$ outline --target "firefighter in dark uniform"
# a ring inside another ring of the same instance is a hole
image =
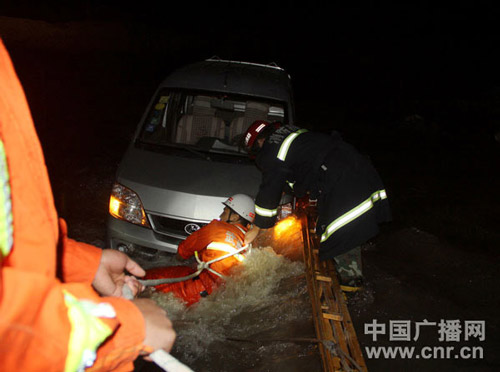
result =
[[[377,172],[366,157],[362,155],[351,145],[343,141],[336,132],[330,136],[289,125],[282,126],[259,120],[253,123],[245,133],[244,144],[251,157],[255,157],[256,163],[262,172],[262,182],[255,201],[255,209],[256,215],[253,227],[245,235],[245,245],[254,240],[260,230],[274,227],[282,194],[289,186],[298,197],[308,194],[310,199],[317,199],[318,215],[316,230],[321,242],[319,256],[321,260],[334,258],[343,284],[354,285],[362,279],[360,246],[379,232],[378,224],[391,220],[391,213],[385,189]]]

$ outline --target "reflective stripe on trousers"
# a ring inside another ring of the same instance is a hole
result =
[[[336,219],[328,225],[321,237],[321,242],[326,241],[334,233],[341,228],[354,220],[373,208],[375,202],[388,198],[385,190],[379,190],[374,192],[370,197],[360,204],[346,213]]]
[[[0,139],[0,249],[1,257],[6,257],[11,251],[13,243],[13,220],[12,211],[11,192],[9,180],[9,175],[5,149],[2,141]]]
[[[65,303],[68,310],[68,315],[71,325],[71,330],[65,367],[65,372],[82,371],[86,368],[92,366],[96,358],[96,352],[98,347],[108,336],[112,334],[112,329],[102,321],[98,317],[109,318],[115,318],[116,314],[113,307],[107,303],[96,303],[84,300],[79,300],[67,291],[63,291]]]

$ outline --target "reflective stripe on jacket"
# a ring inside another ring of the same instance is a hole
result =
[[[238,249],[226,243],[213,242],[208,245],[206,249],[209,250],[213,250],[223,252],[225,256],[225,254],[233,254],[232,258],[233,257],[240,262],[242,262],[245,258],[244,254],[238,253]]]
[[[113,331],[108,325],[99,319],[98,317],[115,318],[116,314],[112,306],[105,303],[101,303],[97,304],[90,301],[83,300],[79,300],[70,293],[64,290],[64,298],[68,311],[68,317],[71,323],[71,331],[65,369],[66,372],[75,371],[81,371],[85,368],[93,365],[97,355],[96,351],[98,347]]]
[[[183,241],[179,246],[178,252],[180,256],[186,259],[193,256],[196,250],[201,260],[207,262],[222,256],[232,251],[241,248],[246,230],[240,225],[234,225],[214,219],[212,222],[195,232]],[[225,276],[229,274],[230,269],[241,262],[244,257],[244,254],[238,254],[214,263],[210,265],[212,269]],[[210,275],[215,277],[215,273]]]
[[[257,164],[262,171],[262,182],[256,198],[255,205],[256,217],[254,222],[258,227],[265,228],[269,228],[273,226],[277,217],[279,204],[286,184],[298,193],[305,192],[300,172],[306,170],[298,168],[295,172],[293,165],[295,161],[294,155],[294,151],[296,141],[304,136],[308,131],[291,125],[287,125],[280,128],[267,139],[264,144],[256,159]],[[303,162],[309,162],[315,155],[311,152]]]
[[[349,223],[358,218],[368,211],[373,208],[375,202],[382,200],[387,199],[387,195],[385,190],[379,190],[374,192],[370,197],[349,211],[340,216],[329,224],[326,228],[324,232],[321,236],[321,242],[324,242],[328,239],[338,230]]]
[[[4,145],[0,138],[0,259],[7,256],[10,252],[12,247],[13,241],[12,207],[11,197],[8,168]]]

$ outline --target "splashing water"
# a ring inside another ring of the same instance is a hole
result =
[[[298,344],[289,340],[293,338],[315,337],[310,305],[302,262],[293,262],[278,254],[270,247],[252,250],[242,265],[236,268],[233,274],[222,287],[190,308],[186,308],[182,302],[170,293],[155,293],[150,296],[166,310],[176,329],[177,337],[172,354],[195,370],[212,371],[241,371],[254,369],[265,370],[264,366],[271,366],[268,370],[311,370],[306,366],[316,365],[321,368],[314,344]],[[305,369],[295,369],[303,362]],[[283,363],[291,363],[292,369],[288,366],[282,366]]]

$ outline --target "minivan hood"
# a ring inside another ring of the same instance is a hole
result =
[[[224,162],[210,161],[200,158],[183,157],[146,150],[130,146],[125,155],[118,170],[117,181],[138,194],[146,211],[189,219],[209,220],[219,215],[222,210],[220,202],[233,194],[242,193],[255,197],[261,180],[261,173],[254,164],[237,164]]]

